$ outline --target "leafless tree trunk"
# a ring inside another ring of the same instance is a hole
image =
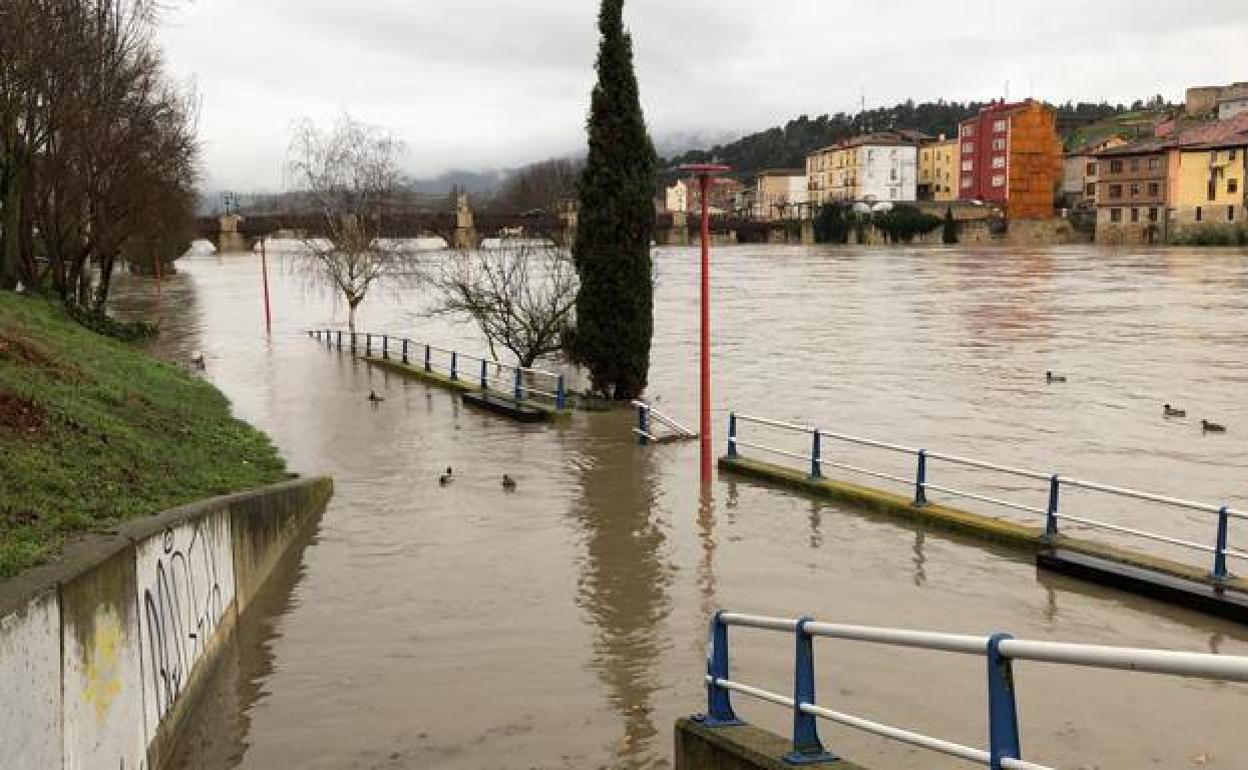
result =
[[[304,238],[305,256],[301,265],[306,276],[341,293],[348,306],[350,330],[355,331],[357,310],[375,282],[388,277],[409,276],[413,253],[402,241],[388,236],[387,220],[404,199],[409,185],[400,167],[404,146],[397,138],[382,129],[361,123],[344,114],[332,129],[324,132],[307,119],[296,127],[291,145],[289,168],[296,191],[306,194],[315,203],[324,231]]]
[[[463,315],[475,321],[493,348],[497,345],[513,352],[521,367],[532,367],[539,357],[562,351],[566,332],[571,325],[578,285],[576,273],[569,251],[544,242],[518,239],[504,241],[498,247],[452,253],[440,266],[433,281],[441,297],[430,313]]]
[[[197,153],[194,96],[167,82],[153,33],[158,7],[156,0],[6,0],[0,7],[0,223],[0,274],[16,274],[32,291],[55,290],[67,303],[102,312],[118,259],[157,258],[168,261],[182,254],[193,230]],[[94,286],[94,268],[99,269],[100,283]],[[0,289],[12,281],[0,277]]]

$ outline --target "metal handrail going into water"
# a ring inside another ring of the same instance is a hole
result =
[[[561,411],[567,407],[567,396],[565,375],[531,367],[522,367],[425,343],[419,343],[409,338],[383,334],[360,332],[347,332],[346,341],[352,351],[358,350],[362,338],[365,355],[372,356],[374,349],[374,339],[379,339],[381,358],[391,359],[391,342],[401,346],[400,358],[403,364],[411,365],[413,352],[423,352],[423,370],[430,373],[439,372],[440,367],[453,381],[474,380],[482,391],[505,394],[519,401],[536,396],[553,401],[555,408]],[[341,350],[344,346],[344,333],[340,330],[308,330],[308,336]],[[435,361],[435,351],[449,358],[449,362],[441,367]],[[534,382],[551,381],[553,391],[533,386]],[[472,371],[462,365],[466,362],[477,362],[480,366],[472,367]],[[498,372],[511,372],[505,377],[499,377]]]
[[[1064,521],[1093,529],[1136,537],[1214,555],[1210,576],[1219,581],[1228,580],[1227,558],[1248,560],[1248,552],[1231,548],[1229,544],[1229,519],[1248,520],[1248,512],[1232,509],[1228,506],[1204,503],[1138,490],[1078,479],[949,454],[936,452],[845,434],[821,430],[814,427],[734,412],[730,414],[727,451],[730,458],[737,458],[740,446],[801,461],[808,466],[810,478],[822,479],[824,467],[832,467],[908,485],[912,488],[914,505],[921,506],[928,504],[929,491],[964,498],[1044,517],[1045,537],[1051,540],[1059,534],[1059,522]],[[1062,487],[1075,488],[1192,510],[1216,515],[1216,530],[1211,546],[1154,532],[1060,512],[1060,495]],[[1030,506],[973,491],[935,484],[928,480],[930,461],[939,461],[958,466],[1001,473],[1027,479],[1047,482],[1047,503],[1045,507]],[[912,480],[879,471],[823,459],[823,442],[829,439],[914,456],[918,463]],[[739,427],[743,422],[809,436],[809,454],[743,440],[738,435]]]
[[[656,409],[648,403],[640,400],[632,400],[632,404],[637,410],[637,425],[632,431],[638,438],[638,443],[644,446],[651,442],[660,442],[664,439],[651,431],[651,422],[658,422],[676,433],[674,438],[683,440],[696,438],[698,433]]]
[[[733,692],[786,707],[793,710],[792,751],[784,757],[789,763],[804,764],[834,759],[818,736],[817,717],[865,732],[994,768],[1048,770],[1052,768],[1022,759],[1013,662],[1020,661],[1161,674],[1230,682],[1248,682],[1248,657],[1017,639],[1006,633],[978,636],[820,622],[808,617],[793,619],[719,611],[710,622],[707,664],[707,712],[698,719],[710,727],[740,724],[729,695]],[[988,750],[968,746],[819,706],[816,702],[813,641],[817,637],[983,657],[987,658],[988,732]],[[793,696],[787,696],[729,678],[729,626],[795,634],[796,643]]]

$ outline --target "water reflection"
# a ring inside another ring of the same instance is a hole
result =
[[[297,604],[295,593],[306,572],[303,556],[307,548],[318,541],[320,522],[305,528],[292,543],[287,556],[276,565],[270,577],[253,600],[235,634],[225,647],[196,709],[196,718],[189,720],[167,765],[170,770],[214,770],[236,766],[247,752],[251,730],[251,707],[265,696],[266,681],[274,673],[276,664],[273,646],[279,637],[278,624]]]
[[[712,489],[703,486],[699,500],[697,519],[697,529],[701,555],[697,568],[697,584],[700,601],[700,608],[703,622],[709,623],[710,617],[717,609],[717,597],[715,567],[715,553],[717,548],[715,506]]]
[[[656,454],[635,446],[615,419],[586,420],[580,458],[579,496],[570,513],[582,538],[584,555],[580,562],[577,602],[595,628],[591,666],[605,686],[609,704],[619,714],[623,732],[614,745],[616,768],[648,768],[667,747],[656,745],[653,696],[659,688],[660,659],[668,644],[660,627],[671,610],[670,588],[673,568],[663,559],[667,540],[656,516]]]

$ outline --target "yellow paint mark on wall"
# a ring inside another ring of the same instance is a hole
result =
[[[94,707],[98,724],[102,726],[113,702],[120,694],[122,689],[119,661],[123,641],[123,630],[115,612],[110,608],[105,608],[95,617],[93,643],[86,657],[84,668],[86,683],[83,693],[85,700]]]

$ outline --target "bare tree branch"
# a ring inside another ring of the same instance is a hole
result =
[[[458,251],[442,262],[433,281],[441,297],[430,313],[460,315],[474,319],[493,349],[496,345],[509,350],[523,367],[531,367],[539,358],[562,351],[566,332],[571,325],[578,284],[575,269],[568,251],[544,241],[505,239],[499,246],[472,251]]]

